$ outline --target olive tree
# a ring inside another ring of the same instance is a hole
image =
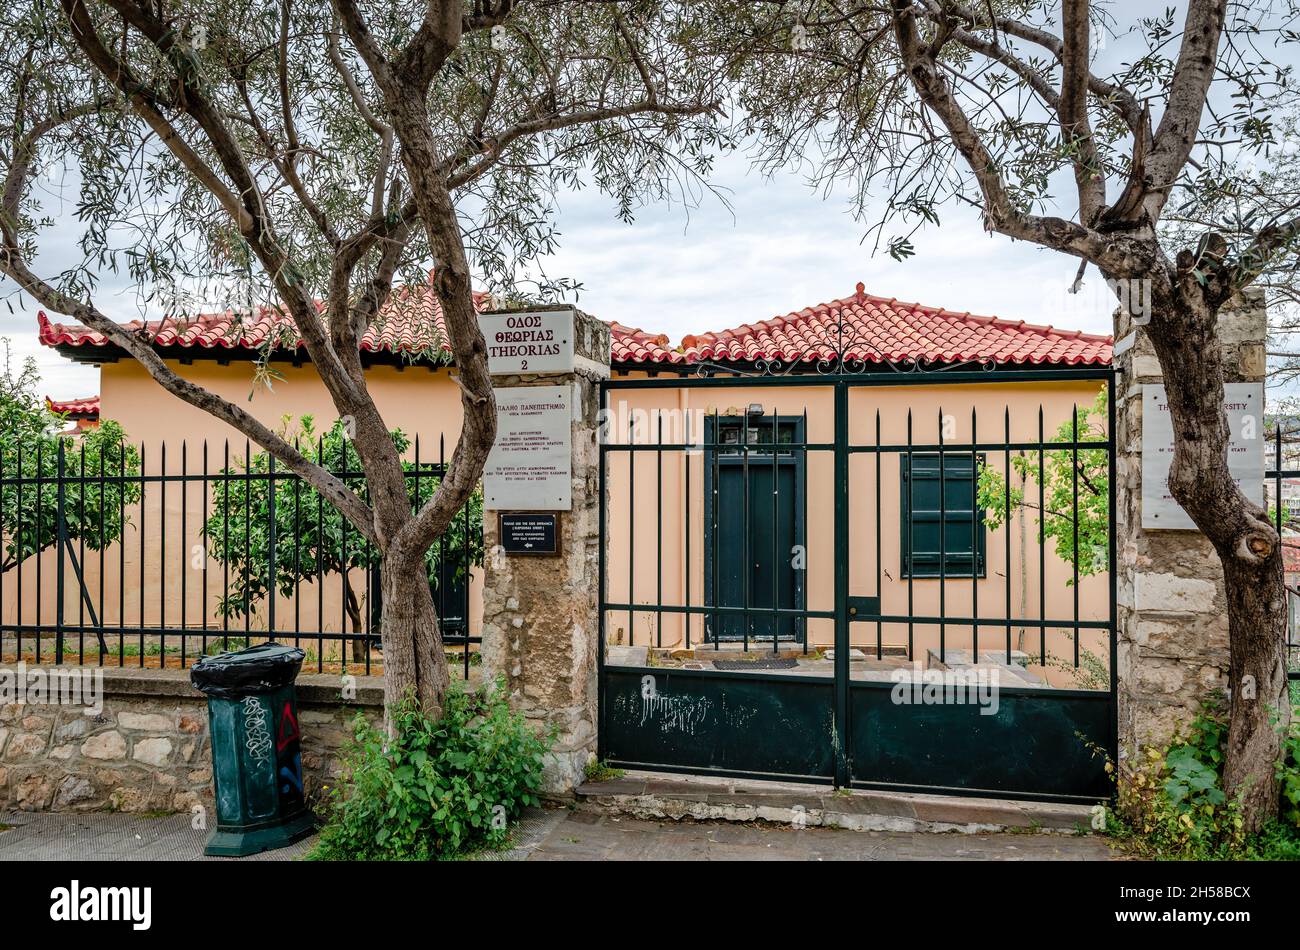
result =
[[[1245,154],[1263,158],[1277,139],[1274,115],[1295,98],[1288,58],[1297,39],[1295,4],[1194,0],[1140,17],[1127,5],[1081,0],[1041,1],[883,0],[877,5],[816,1],[754,4],[744,27],[754,35],[777,36],[771,21],[783,21],[785,42],[768,42],[746,69],[748,126],[766,141],[766,161],[818,160],[821,180],[852,188],[878,239],[900,260],[915,252],[911,238],[956,205],[974,208],[989,232],[1057,251],[1097,270],[1150,341],[1164,373],[1175,440],[1169,483],[1171,493],[1218,552],[1225,578],[1230,645],[1231,708],[1224,775],[1228,795],[1242,798],[1247,828],[1255,829],[1277,811],[1278,720],[1288,722],[1285,651],[1286,607],[1279,536],[1266,514],[1233,483],[1225,452],[1229,434],[1223,404],[1225,368],[1216,325],[1221,308],[1265,274],[1293,271],[1300,231],[1300,203],[1291,188],[1259,189],[1251,216],[1223,214],[1231,202],[1195,204],[1194,196],[1225,183],[1230,162]],[[1128,52],[1112,70],[1097,66],[1103,41],[1124,42]],[[887,236],[886,221],[903,228]]]
[[[0,97],[0,270],[41,306],[99,331],[141,364],[163,389],[234,427],[314,488],[381,554],[385,696],[390,705],[409,693],[436,714],[449,681],[441,635],[421,561],[472,494],[495,436],[496,414],[471,281],[508,289],[522,265],[554,245],[554,198],[559,188],[591,184],[610,195],[625,218],[644,200],[680,194],[708,169],[710,149],[724,134],[718,108],[729,60],[703,52],[698,38],[718,25],[688,5],[537,0],[13,0],[3,10]],[[225,279],[233,288],[219,308],[281,315],[303,345],[340,418],[347,419],[366,482],[365,498],[240,406],[202,387],[164,362],[147,338],[114,322],[97,292],[99,274],[124,269],[146,300],[181,320],[194,315],[173,303],[188,279]],[[421,303],[394,288],[429,279],[447,328],[428,348],[448,347],[461,393],[464,426],[437,491],[413,513],[398,451],[367,385],[357,341],[391,307]],[[82,224],[80,264],[52,274],[40,254],[58,236],[45,206],[58,191],[71,192]]]

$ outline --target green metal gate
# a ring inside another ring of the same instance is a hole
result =
[[[1089,801],[1110,793],[1103,762],[1116,748],[1114,534],[1113,377],[1108,369],[951,367],[932,369],[837,359],[810,373],[717,367],[715,373],[606,380],[600,458],[600,756],[619,767],[978,795]],[[1081,408],[1077,396],[1094,385],[1107,399]],[[1071,403],[1062,420],[1062,391]]]

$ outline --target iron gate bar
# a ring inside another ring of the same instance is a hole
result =
[[[1009,542],[1004,545],[1005,601],[1005,612],[1008,618],[1011,614],[1012,591],[1011,584],[1011,546]],[[1004,479],[1004,510],[1009,514],[1011,510],[1010,487],[1011,482],[1010,473],[1012,469],[1010,447],[1004,449],[1004,471],[1007,475]],[[1011,431],[1009,404],[1004,409],[1004,435],[1009,446]],[[1008,625],[1006,633],[1006,663],[1011,664],[1011,629]],[[978,650],[974,655],[978,658]],[[1040,613],[1046,613],[1044,608]]]
[[[64,442],[60,439],[57,444],[56,468],[57,472],[56,493],[56,522],[58,526],[58,555],[56,569],[56,577],[58,592],[56,604],[55,663],[61,665],[63,661],[65,605],[63,594],[64,588],[64,569],[65,539],[63,533],[63,526],[66,517],[65,506],[64,475],[65,457]],[[39,545],[39,535],[36,543]]]
[[[629,504],[629,510],[628,581],[628,595],[629,603],[635,603],[635,551],[633,541],[635,534],[635,505]],[[629,480],[629,497],[635,497],[635,456],[630,454],[628,458]],[[628,616],[629,636],[629,643],[634,642],[635,630],[635,611],[629,606]],[[629,441],[633,436],[630,428],[629,435]],[[629,427],[633,424],[629,419]]]
[[[605,677],[606,631],[606,617],[605,604],[607,592],[606,587],[607,556],[606,549],[608,507],[607,466],[605,455],[598,450],[598,504],[599,542],[597,548],[598,571],[597,664],[596,690],[597,696],[597,760],[603,762],[609,760],[605,731],[601,726],[607,721]],[[599,408],[599,418],[608,420],[608,396],[603,386],[598,390]],[[602,446],[609,440],[597,438],[598,444]]]
[[[184,480],[180,483],[181,497],[181,545],[179,546],[181,575],[181,628],[187,627],[187,584],[188,574],[186,561],[185,542],[187,538],[188,480]],[[183,476],[187,474],[188,455],[187,442],[183,439],[181,447],[181,468]],[[181,650],[181,662],[183,668],[186,664],[186,642],[182,637]]]
[[[1072,484],[1072,569],[1073,581],[1072,586],[1074,618],[1077,622],[1079,615],[1079,523],[1078,489],[1079,485],[1078,452],[1078,407],[1076,403],[1072,408],[1072,462],[1071,466]],[[1078,668],[1080,656],[1080,643],[1077,632],[1073,638],[1074,656],[1074,665]]]
[[[166,493],[167,482],[163,480],[160,484],[159,515],[159,560],[158,573],[160,578],[166,577],[166,520],[167,516]],[[159,626],[166,626],[166,584],[159,583]],[[166,474],[167,466],[167,458],[166,441],[161,442],[160,471]],[[165,661],[166,651],[166,633],[160,634],[160,657]],[[144,650],[142,645],[141,654],[141,666],[144,666]]]
[[[42,559],[37,557],[36,566],[36,607],[38,616],[43,616],[42,605],[43,582]],[[43,471],[43,450],[42,445],[38,443],[37,452],[37,471]],[[45,494],[39,487],[36,493],[37,503],[43,508]],[[36,638],[36,653],[39,657],[42,652],[40,635],[38,631]]]
[[[140,515],[139,546],[140,553],[139,564],[139,574],[137,582],[139,586],[139,614],[142,626],[145,619],[145,591],[144,578],[145,556],[146,518],[146,483],[143,475],[147,470],[146,448],[143,444],[141,448],[140,475],[140,492],[139,511]],[[139,667],[144,668],[145,646],[144,634],[142,629],[139,638]],[[38,617],[41,615],[38,607]]]
[[[980,526],[981,520],[977,503],[978,473],[977,454],[973,446],[977,439],[977,428],[976,409],[972,405],[971,414],[971,438],[972,446],[970,450],[971,484],[971,588],[973,621],[972,626],[972,656],[977,662],[979,655],[978,590],[979,575],[977,530]],[[1008,627],[1007,645],[1009,654],[1010,640],[1010,632]]]
[[[118,491],[118,524],[121,525],[122,535],[117,545],[119,566],[118,571],[119,582],[118,587],[119,627],[125,620],[125,553],[126,549],[125,526],[125,501],[126,447],[123,443],[119,448],[119,473],[123,479],[123,488]],[[118,667],[124,666],[124,637],[119,629],[118,638]],[[103,574],[101,574],[101,586],[103,582]]]
[[[772,571],[772,580],[771,603],[774,612],[770,619],[772,638],[772,651],[774,655],[778,654],[779,622],[775,611],[779,606],[779,574],[776,568],[778,560],[778,547],[780,522],[778,501],[779,493],[778,457],[779,453],[779,423],[776,409],[774,405],[772,423],[772,447],[771,451],[772,467],[771,473],[772,485],[772,555],[771,559]]]
[[[743,496],[742,511],[745,515],[741,522],[744,526],[741,533],[743,549],[741,579],[744,605],[746,609],[743,618],[742,635],[745,653],[749,651],[750,610],[751,606],[749,565],[750,561],[750,533],[747,519],[750,508],[749,493],[749,448],[748,435],[749,431],[748,416],[743,416],[741,422],[742,454],[742,490]]]
[[[908,658],[915,656],[915,623],[912,618],[915,612],[915,591],[914,587],[915,571],[910,569],[907,572],[907,595],[908,618],[907,622],[908,640]],[[912,410],[909,404],[906,423],[906,436],[907,442],[906,453],[908,472],[914,472],[914,460],[913,441],[914,423]],[[904,545],[909,565],[915,564],[914,531],[904,530]],[[914,511],[915,494],[914,489],[915,479],[907,479],[908,511]]]
[[[661,414],[658,418],[658,446],[656,455],[656,605],[662,605],[663,519],[662,501],[663,455],[662,439],[663,433],[663,419]],[[656,646],[662,648],[663,643],[662,630],[663,615],[660,609],[656,614]]]
[[[685,546],[684,593],[685,606],[690,607],[691,592],[690,585],[692,572],[690,568],[691,562],[691,538],[692,534],[690,513],[691,491],[691,465],[688,457],[683,465],[685,485],[685,519],[684,542]],[[691,650],[691,618],[688,614],[684,619],[684,640],[686,649]],[[684,439],[690,443],[690,413],[684,415]]]
[[[798,457],[803,474],[803,484],[797,489],[796,506],[801,495],[806,495],[806,478],[809,448],[807,443],[808,427],[808,413],[806,404],[801,414],[800,433],[802,437],[798,442],[792,441],[792,453],[801,453]],[[796,622],[800,631],[800,640],[803,653],[808,654],[808,625],[807,620],[809,615],[805,612],[804,617]],[[809,593],[806,581],[801,581],[796,575],[796,585],[802,585],[797,588],[801,592],[800,602],[806,606]],[[807,548],[806,527],[806,514],[804,533],[799,535],[799,543],[804,545],[802,551],[806,571]]]
[[[1109,666],[1110,670],[1110,692],[1117,706],[1110,717],[1111,734],[1108,752],[1115,757],[1112,761],[1119,762],[1118,685],[1117,663],[1118,655],[1118,608],[1117,539],[1116,535],[1117,515],[1117,413],[1115,391],[1116,376],[1112,373],[1105,381],[1107,396],[1107,435],[1113,446],[1107,453],[1108,491],[1108,592],[1109,618],[1111,626]],[[1043,485],[1040,480],[1040,494]]]
[[[1037,450],[1038,459],[1039,529],[1039,602],[1040,624],[1040,656],[1046,656],[1046,626],[1040,622],[1045,619],[1046,609],[1046,572],[1045,549],[1046,545],[1045,532],[1046,518],[1041,515],[1045,512],[1045,454],[1042,444],[1045,439],[1044,409],[1040,402],[1038,413],[1038,430],[1040,446]],[[1112,481],[1110,490],[1114,491],[1114,486]]]
[[[661,610],[665,613],[674,614],[688,614],[692,616],[710,616],[716,612],[725,615],[743,616],[747,609],[744,605],[730,606],[717,604],[703,605],[666,604],[659,605],[638,604],[619,601],[608,601],[603,604],[608,612],[624,612],[628,611],[653,613]],[[799,608],[780,608],[775,611],[780,617],[823,619],[834,619],[836,613],[832,610],[819,610]],[[770,608],[747,608],[760,610],[765,613],[772,612]]]
[[[1281,536],[1284,524],[1282,498],[1282,481],[1286,478],[1300,478],[1300,470],[1289,471],[1284,469],[1283,460],[1283,443],[1282,420],[1280,417],[1275,423],[1274,430],[1274,457],[1273,468],[1265,472],[1265,478],[1274,480],[1275,526]]]
[[[720,599],[717,594],[720,588],[719,546],[720,540],[719,522],[720,500],[720,453],[715,449],[711,455],[713,479],[712,484],[713,505],[711,510],[712,514],[713,530],[710,536],[712,548],[713,602],[714,608],[712,641],[714,650],[720,650],[721,619],[718,610]],[[714,414],[713,437],[717,440],[719,430],[717,410],[715,406]],[[635,496],[629,491],[630,500]],[[629,539],[630,547],[633,540]]]
[[[833,753],[835,757],[835,785],[842,788],[850,782],[851,772],[848,756],[851,740],[851,721],[849,713],[849,652],[851,645],[847,596],[850,582],[848,506],[846,502],[849,496],[849,456],[846,450],[849,443],[848,418],[848,386],[841,380],[834,383],[835,407],[835,450],[834,454],[835,518],[835,627],[834,631],[835,727],[833,738]]]
[[[877,601],[882,588],[882,537],[881,514],[881,480],[882,474],[881,463],[882,457],[880,453],[875,454],[875,481],[876,489],[875,520],[876,524],[875,537],[875,556]],[[878,662],[883,656],[883,624],[878,618],[875,624],[876,640],[876,655]],[[882,435],[880,410],[877,406],[875,413],[875,444],[880,445]],[[880,606],[878,602],[873,613],[880,614]]]
[[[945,476],[946,453],[943,430],[944,426],[944,413],[941,405],[938,414],[939,448],[938,455],[939,473],[940,525],[939,535],[940,545],[939,596],[939,613],[942,618],[946,613],[946,593],[947,563],[946,550],[947,528],[946,506],[947,488]],[[946,623],[941,621],[939,625],[940,651],[940,663],[946,663]],[[915,574],[915,561],[912,566]],[[914,478],[914,472],[909,474]]]
[[[1264,480],[1273,482],[1274,524],[1280,538],[1285,538],[1284,531],[1285,523],[1283,497],[1283,481],[1291,479],[1300,479],[1300,470],[1286,467],[1284,456],[1283,427],[1286,418],[1279,414],[1274,423],[1272,468],[1265,471]],[[1295,632],[1289,620],[1288,625],[1288,678],[1292,680],[1300,679],[1300,670],[1291,669],[1294,661],[1290,661],[1290,652],[1300,646],[1295,639]],[[1293,429],[1285,434],[1291,438],[1298,434],[1300,430]],[[1289,596],[1295,599],[1298,595],[1293,590]],[[1293,614],[1293,608],[1288,608],[1288,615]]]

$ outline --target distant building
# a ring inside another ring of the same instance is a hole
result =
[[[100,395],[95,395],[70,400],[58,401],[46,396],[46,403],[50,411],[60,414],[69,422],[73,424],[71,428],[59,433],[65,435],[77,435],[99,426],[100,412]]]

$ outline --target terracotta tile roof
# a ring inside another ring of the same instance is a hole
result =
[[[849,356],[869,361],[988,362],[1008,364],[1107,365],[1112,357],[1111,337],[947,310],[868,295],[859,284],[855,295],[754,324],[716,332],[688,336],[674,349],[666,336],[611,322],[611,359],[614,364],[668,364],[676,366],[701,362],[751,362],[762,359],[809,362],[834,355],[841,319]],[[304,347],[291,320],[276,311],[264,308],[254,317],[220,314],[204,315],[188,320],[132,321],[124,326],[148,335],[156,346],[256,350],[271,345],[282,351]],[[359,344],[365,351],[422,355],[435,349],[448,355],[443,314],[435,295],[422,288],[399,288]],[[109,346],[104,335],[81,326],[52,323],[42,312],[38,316],[40,341],[46,346]],[[489,295],[476,292],[475,305],[481,308],[488,304]]]
[[[272,343],[278,351],[305,348],[290,318],[266,307],[253,317],[229,313],[201,315],[188,320],[132,321],[123,326],[149,337],[155,346],[237,350],[259,350]],[[435,345],[442,354],[450,354],[443,311],[435,295],[418,288],[414,293],[398,287],[390,301],[359,342],[362,351],[426,355]],[[668,338],[611,322],[612,361],[616,363],[647,362],[683,362],[682,355],[667,348]],[[38,314],[39,341],[46,346],[98,347],[112,345],[103,334],[80,325],[53,324],[43,312]],[[489,293],[475,292],[475,306],[481,309],[490,303]]]
[[[678,350],[670,349],[668,336],[661,334],[653,334],[640,329],[627,327],[616,322],[611,322],[611,362],[616,364],[621,363],[684,363],[687,358]]]
[[[100,395],[94,395],[68,400],[55,400],[50,397],[46,396],[46,404],[52,412],[64,414],[73,419],[82,418],[90,419],[99,417],[100,409]]]
[[[992,362],[1007,364],[1108,365],[1112,356],[1112,337],[957,312],[865,294],[863,285],[858,283],[855,295],[754,324],[717,332],[684,337],[682,347],[689,362],[707,361],[714,362],[772,360],[809,362],[834,355],[841,319],[846,355],[867,361]]]
[[[1293,574],[1300,573],[1300,540],[1289,534],[1283,543],[1282,550],[1285,574]]]
[[[156,347],[170,347],[239,350],[261,350],[269,345],[276,350],[306,349],[293,321],[279,310],[263,307],[252,315],[231,313],[203,314],[188,318],[167,317],[159,321],[132,320],[124,325],[127,329],[147,336]],[[444,315],[436,296],[424,287],[413,288],[399,287],[359,342],[360,350],[376,353],[427,354],[435,350],[449,355]],[[49,346],[111,346],[103,334],[83,326],[52,323],[42,311],[38,316],[40,343]],[[487,293],[475,292],[475,306],[481,309],[491,297]]]

